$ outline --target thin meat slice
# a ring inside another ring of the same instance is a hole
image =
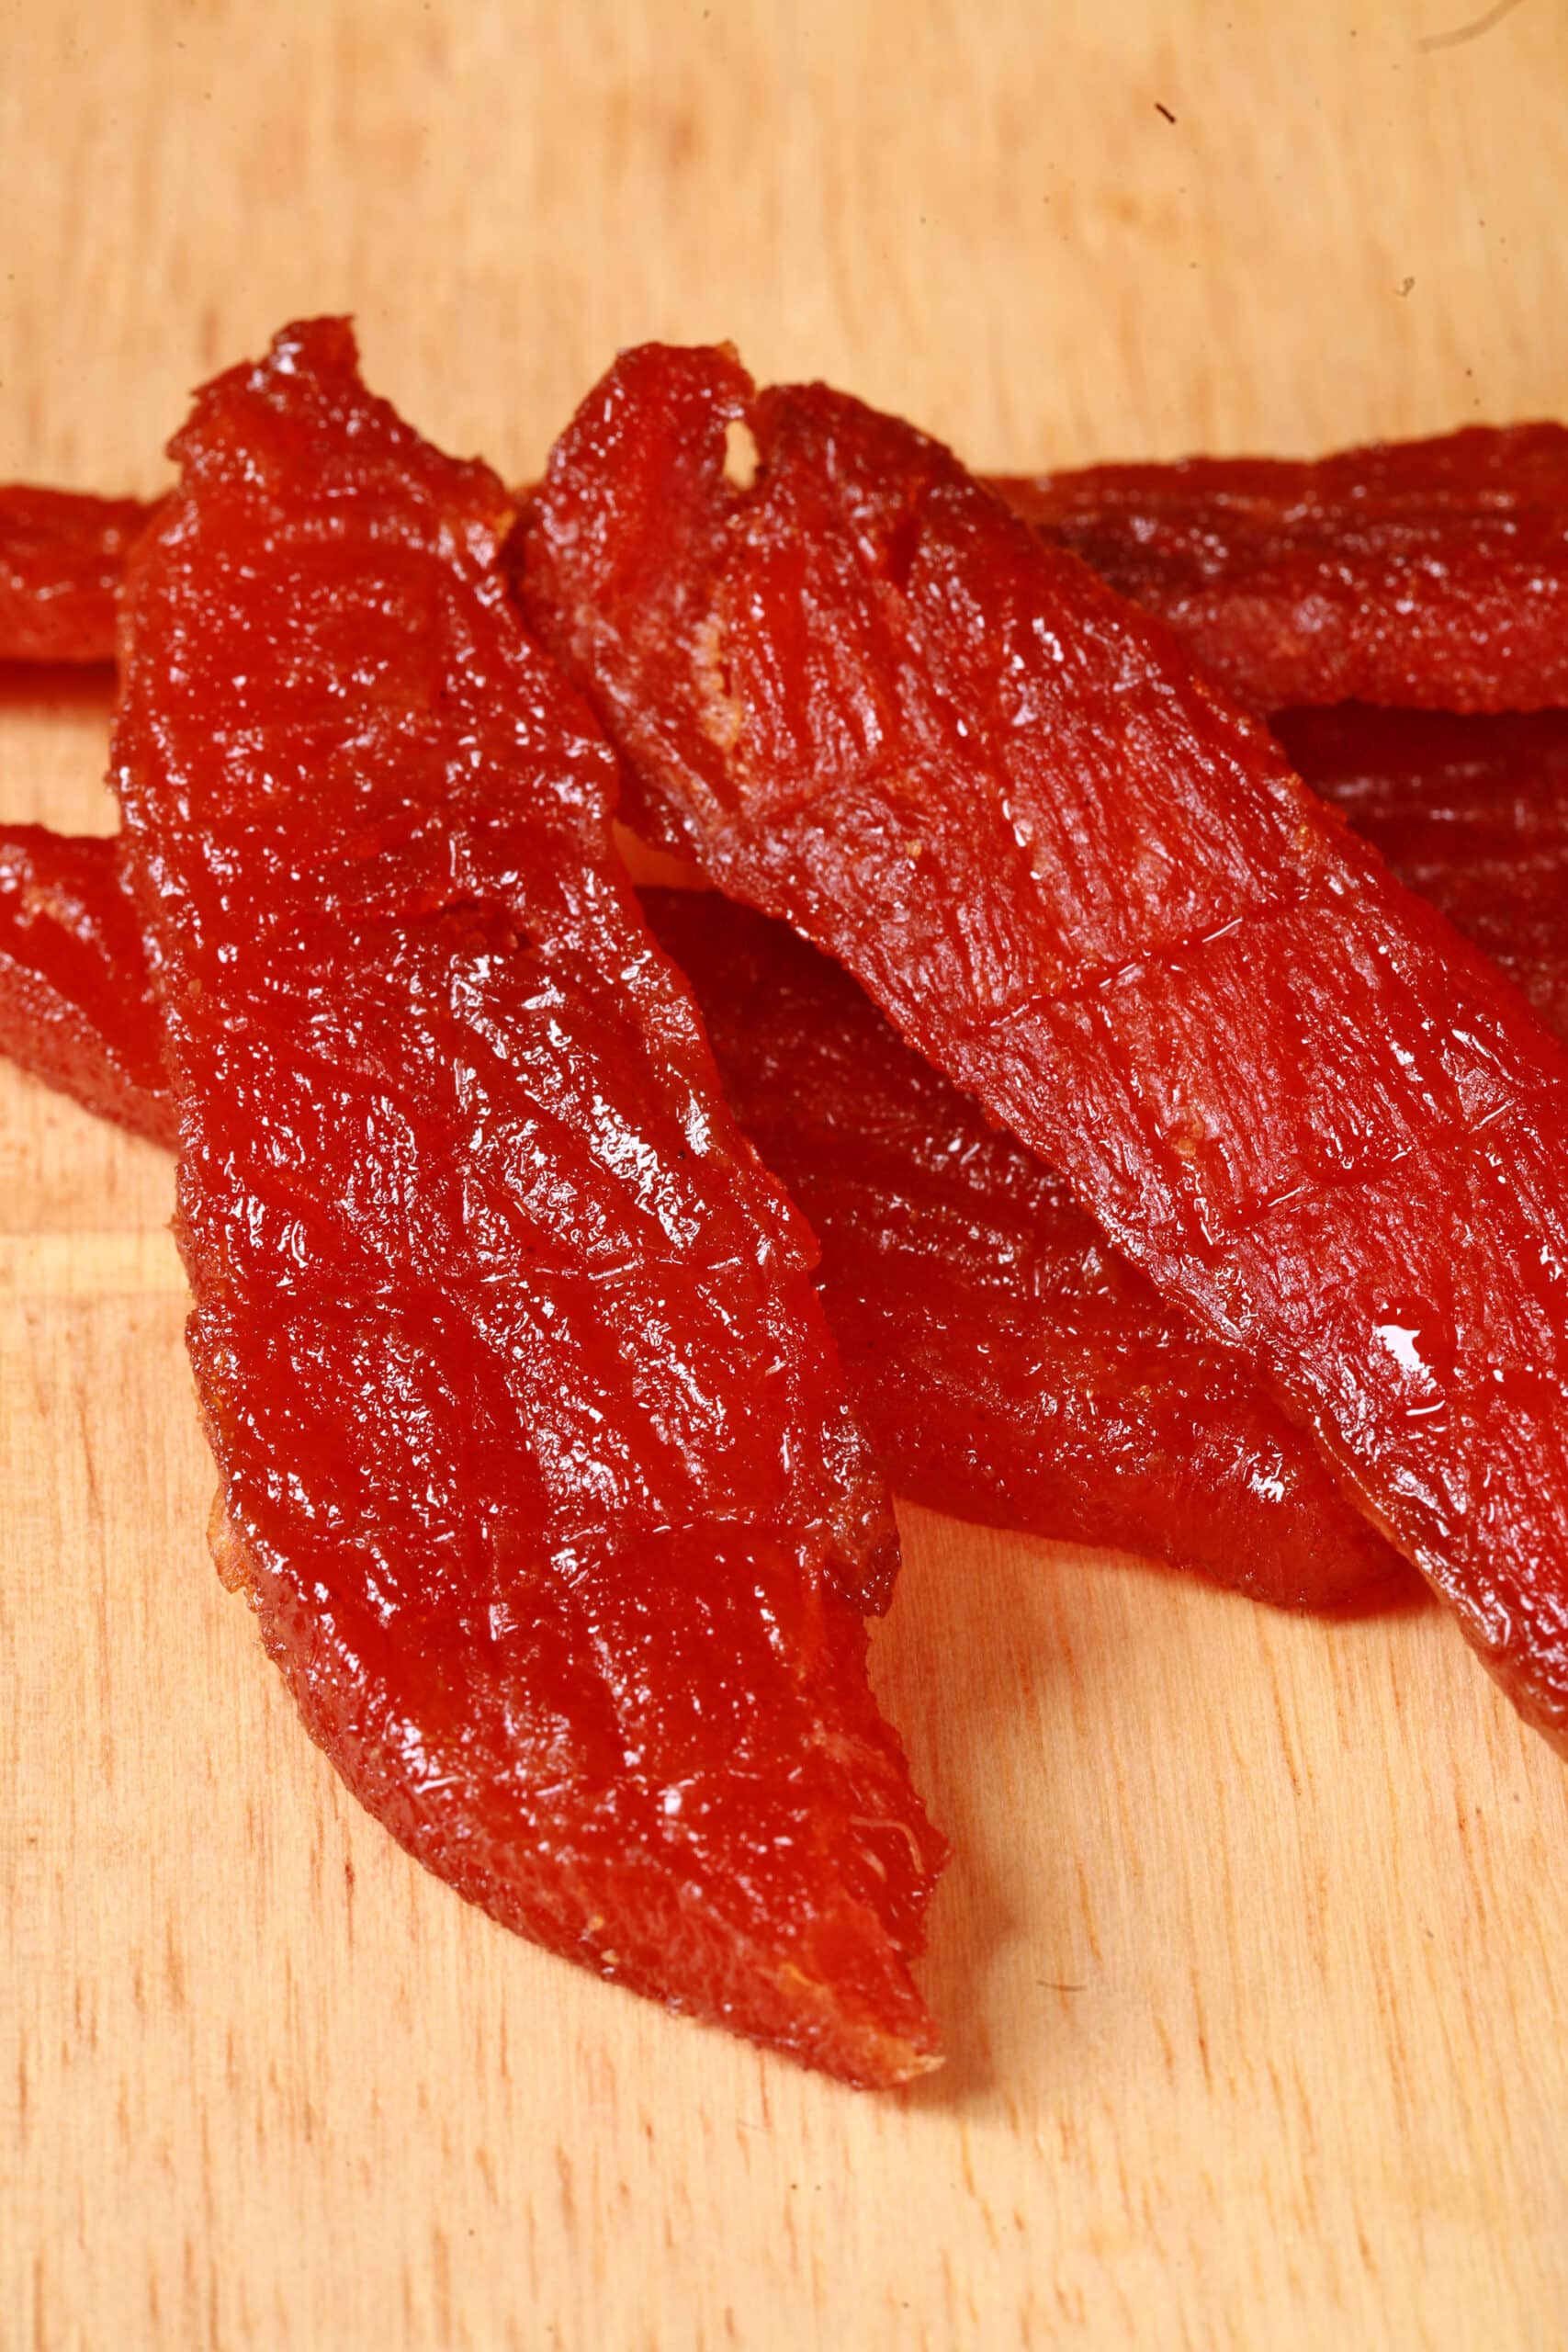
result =
[[[425,1864],[505,1924],[598,1972],[866,2086],[899,2082],[936,2063],[935,2034],[908,1970],[942,1853],[866,1686],[863,1606],[885,1597],[895,1553],[887,1499],[851,1415],[813,1283],[810,1238],[728,1118],[693,1006],[647,930],[609,841],[615,766],[592,720],[515,620],[496,562],[511,505],[489,470],[440,457],[359,386],[347,326],[326,320],[286,330],[265,361],[209,386],[175,446],[182,481],[129,575],[113,773],[157,968],[180,1145],[177,1228],[195,1297],[189,1348],[221,1487],[220,1566],[246,1588],[305,1721],[357,1796]]]
[[[1401,1598],[1416,1579],[1347,1498],[1312,1442],[1281,1410],[1244,1358],[1202,1335],[1114,1250],[1060,1180],[906,1046],[847,974],[778,925],[710,892],[649,891],[644,902],[661,944],[686,973],[706,1022],[727,1092],[740,1123],[810,1220],[820,1240],[822,1293],[862,1419],[897,1490],[964,1519],[1162,1558],[1280,1606],[1325,1609]]]
[[[164,1069],[162,1017],[153,989],[148,944],[118,841],[62,836],[42,826],[0,828],[0,1052],[100,1115],[164,1144],[175,1142],[175,1122]]]
[[[820,1237],[823,1296],[863,1421],[898,1489],[956,1516],[1163,1557],[1286,1606],[1330,1607],[1394,1589],[1395,1558],[1346,1505],[1315,1453],[1235,1355],[1203,1339],[1112,1251],[1062,1183],[905,1046],[846,976],[783,929],[715,897],[654,890],[644,901],[658,935],[694,988],[733,1110]],[[1274,725],[1305,778],[1380,847],[1400,877],[1440,908],[1523,987],[1559,1037],[1568,1032],[1568,717],[1477,719],[1350,707],[1279,715]],[[9,1056],[106,1115],[172,1142],[173,1111],[162,1088],[161,1023],[116,844],[19,828],[0,835],[0,1039]]]
[[[1461,712],[1529,711],[1568,702],[1568,427],[1545,422],[1343,450],[1315,460],[1202,458],[995,478],[992,486],[1052,544],[1071,548],[1116,588],[1169,623],[1213,680],[1256,712],[1351,700]],[[96,662],[113,659],[116,585],[127,548],[154,510],[149,505],[17,484],[0,486],[0,660]]]
[[[1201,1336],[1114,1252],[1064,1185],[907,1046],[848,976],[779,926],[711,893],[652,890],[643,899],[656,935],[687,978],[707,1026],[731,1109],[819,1235],[821,1293],[860,1419],[897,1488],[933,1508],[1010,1529],[1159,1557],[1283,1607],[1328,1609],[1401,1597],[1411,1572],[1345,1498],[1312,1442],[1287,1419],[1243,1359]],[[0,888],[0,1036],[16,1060],[96,1108],[172,1145],[175,1117],[160,1069],[162,1020],[122,861],[112,842],[67,841],[29,828],[25,842],[0,832],[0,877],[23,861],[39,914],[23,923]],[[66,1017],[40,1019],[27,985],[41,967]],[[108,1080],[132,1064],[154,1074],[123,1111]]]
[[[1212,680],[1256,712],[1352,699],[1461,712],[1526,711],[1568,703],[1568,427],[1545,421],[1508,427],[1473,426],[1436,438],[1351,448],[1313,461],[1200,458],[1175,464],[1121,464],[998,481],[994,487],[1053,544],[1072,548],[1121,592],[1168,622]]]
[[[1256,713],[1348,700],[1458,712],[1531,711],[1568,703],[1568,427],[1538,423],[1344,450],[1313,461],[1206,458],[993,479],[992,486],[1052,544],[1072,548],[1122,593],[1167,621],[1214,682]],[[112,659],[114,554],[152,509],[19,487],[0,491],[0,658]],[[76,604],[51,607],[62,578],[83,583]]]
[[[0,661],[94,664],[114,659],[118,590],[129,549],[153,511],[141,503],[19,484],[0,484]]]
[[[1508,975],[1559,1038],[1568,1038],[1568,712],[1484,718],[1349,707],[1280,714],[1272,725],[1304,780],[1340,808],[1357,831],[1374,843],[1403,881],[1435,905]]]
[[[646,346],[617,362],[559,442],[515,555],[526,609],[592,693],[634,769],[643,821],[729,893],[785,919],[853,971],[912,1043],[1066,1178],[1122,1250],[1211,1334],[1247,1351],[1455,1611],[1526,1716],[1562,1742],[1568,1720],[1568,1060],[1504,978],[1309,795],[1268,735],[1221,701],[1169,637],[1067,553],[1048,548],[934,442],[821,386],[757,394],[731,353]],[[756,479],[742,488],[725,470],[729,428],[753,435]]]

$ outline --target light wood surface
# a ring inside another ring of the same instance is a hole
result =
[[[202,1544],[210,1479],[189,1398],[164,1161],[0,1072],[0,1823],[7,1941],[0,2062],[0,2341],[19,2346],[659,2347],[1557,2346],[1568,2338],[1567,1775],[1511,1718],[1436,1611],[1337,1628],[1284,1621],[1168,1577],[906,1513],[908,1568],[874,1668],[958,1858],[939,1900],[927,1982],[952,2039],[949,2069],[907,2097],[861,2098],[591,1983],[468,1912],[357,1812],[307,1740]],[[354,307],[371,378],[436,438],[524,475],[616,345],[647,335],[733,335],[762,375],[825,373],[1009,467],[1217,444],[1292,449],[1568,405],[1568,268],[1562,232],[1568,23],[1559,0],[1523,0],[1474,39],[1436,46],[1481,0],[1055,0],[676,5],[0,0],[0,473],[151,488],[190,384],[300,311]],[[0,814],[107,828],[99,687],[0,682]]]

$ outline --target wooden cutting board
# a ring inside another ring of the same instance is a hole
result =
[[[347,1799],[306,1738],[202,1544],[210,1479],[189,1396],[164,1162],[0,1072],[0,1826],[6,1921],[0,2339],[20,2346],[700,2347],[1557,2346],[1568,2339],[1567,1774],[1517,1726],[1436,1611],[1336,1627],[1288,1621],[1144,1569],[905,1514],[908,1565],[874,1670],[956,1852],[925,1978],[952,2040],[948,2070],[907,2097],[859,2098],[607,1990],[507,1938],[422,1873]],[[1008,468],[1213,445],[1295,449],[1568,403],[1568,253],[1561,232],[1568,38],[1559,0],[1523,0],[1457,39],[1480,0],[873,0],[378,5],[378,0],[0,0],[0,473],[150,489],[190,384],[303,310],[355,309],[370,378],[437,439],[523,476],[619,343],[732,334],[761,375],[825,373]],[[0,814],[104,829],[102,687],[22,676],[0,683]]]

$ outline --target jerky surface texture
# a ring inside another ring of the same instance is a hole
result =
[[[1290,1422],[1242,1359],[1205,1340],[1111,1249],[1064,1184],[907,1046],[849,977],[786,931],[715,894],[657,890],[642,894],[654,933],[686,977],[709,1032],[730,1109],[818,1235],[822,1296],[862,1425],[897,1490],[952,1514],[1039,1535],[1156,1556],[1280,1606],[1328,1609],[1400,1597],[1412,1573],[1347,1501],[1309,1439]],[[140,912],[116,842],[65,839],[30,828],[25,840],[0,830],[0,881],[23,853],[34,911],[23,917],[0,886],[0,1048],[39,1077],[163,1143],[178,1139],[161,1064],[163,1018],[140,933]],[[53,985],[41,1000],[30,990],[40,964]]]
[[[175,1120],[164,1068],[163,1023],[152,977],[152,951],[118,840],[66,837],[38,825],[0,828],[0,1052],[96,1113],[162,1143],[175,1141]]]
[[[608,839],[615,764],[589,714],[519,626],[496,567],[511,506],[489,470],[440,457],[359,386],[348,328],[326,320],[285,331],[267,359],[209,386],[175,446],[182,481],[129,576],[114,769],[133,868],[154,938],[179,1137],[178,1229],[195,1297],[189,1348],[223,1493],[220,1566],[246,1587],[306,1722],[356,1794],[422,1861],[508,1925],[599,1972],[866,2085],[899,2081],[934,2063],[934,2033],[908,1971],[941,1852],[867,1690],[862,1604],[886,1593],[893,1544],[887,1501],[851,1416],[811,1278],[810,1238],[728,1118],[690,1000],[645,927]]]
[[[1400,1596],[1416,1579],[1347,1498],[1310,1438],[1288,1418],[1243,1357],[1205,1338],[1113,1250],[1063,1182],[906,1045],[848,975],[786,931],[714,893],[646,892],[652,927],[688,978],[707,1024],[728,1096],[741,1124],[810,1221],[820,1243],[823,1295],[862,1419],[897,1489],[959,1518],[1165,1559],[1280,1606],[1325,1609]]]
[[[19,484],[0,484],[0,662],[94,663],[114,658],[118,587],[129,550],[152,511],[138,503]]]
[[[1506,427],[1472,426],[1442,437],[1350,449],[1314,461],[1199,458],[1175,464],[1120,464],[997,483],[1004,496],[1053,542],[1073,548],[1123,594],[1162,617],[1181,635],[1201,670],[1257,712],[1352,699],[1461,712],[1529,710],[1568,703],[1568,428],[1551,422]]]
[[[907,1046],[845,974],[785,931],[716,896],[657,890],[642,894],[657,935],[694,987],[732,1110],[818,1233],[824,1298],[863,1424],[898,1489],[937,1509],[1046,1536],[1150,1553],[1286,1606],[1331,1607],[1389,1589],[1393,1557],[1325,1476],[1313,1449],[1235,1354],[1206,1340],[1117,1254],[1062,1182]],[[1560,1039],[1568,1036],[1568,717],[1463,719],[1356,707],[1280,714],[1273,724],[1303,775],[1517,982]],[[136,904],[117,842],[0,828],[0,1051],[98,1113],[172,1146],[176,1133],[162,1066],[162,1023]]]
[[[1255,712],[1350,700],[1456,712],[1527,711],[1568,703],[1568,427],[1540,423],[1344,450],[1310,462],[1254,458],[1114,464],[1044,475],[996,477],[991,485],[1051,543],[1066,547],[1183,637],[1199,666]],[[124,555],[153,507],[18,484],[0,487],[0,660],[110,661],[114,654],[116,589]]]
[[[1352,706],[1280,714],[1272,725],[1304,780],[1340,808],[1356,830],[1374,843],[1401,879],[1437,907],[1509,976],[1560,1039],[1568,1039],[1568,712],[1479,718]]]
[[[822,386],[755,392],[732,354],[646,346],[617,362],[561,439],[515,555],[527,609],[592,693],[637,776],[645,825],[694,856],[722,888],[790,922],[852,970],[912,1043],[1067,1179],[1123,1252],[1214,1336],[1247,1351],[1442,1594],[1526,1715],[1561,1741],[1568,1728],[1568,1061],[1510,986],[1305,790],[1269,736],[1218,699],[1170,637],[1065,551],[1045,547],[933,441]],[[725,469],[728,428],[753,435],[756,478],[742,487]]]

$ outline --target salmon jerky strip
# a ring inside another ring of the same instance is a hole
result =
[[[308,1725],[360,1800],[428,1867],[507,1925],[598,1972],[862,2084],[898,2082],[935,2063],[935,2036],[908,1969],[941,1852],[865,1686],[862,1599],[885,1589],[894,1544],[886,1497],[851,1417],[811,1277],[810,1238],[728,1117],[693,1007],[644,924],[608,837],[615,767],[589,715],[515,621],[496,563],[511,505],[489,469],[444,458],[360,387],[347,326],[327,320],[285,330],[265,362],[218,379],[175,445],[182,481],[130,573],[112,773],[152,938],[180,1143],[177,1229],[195,1298],[188,1341],[224,1506],[220,1565],[245,1586]]]
[[[664,949],[683,970],[705,1022],[731,1110],[820,1237],[822,1296],[862,1423],[897,1489],[961,1518],[1163,1559],[1286,1608],[1329,1609],[1401,1596],[1411,1572],[1344,1498],[1311,1441],[1285,1417],[1240,1357],[1202,1338],[1115,1254],[1062,1182],[907,1047],[849,977],[779,926],[711,893],[646,891],[644,908]],[[65,841],[30,828],[24,838],[0,833],[0,1044],[34,1073],[155,1139],[174,1143],[174,1114],[160,1071],[162,1020],[114,843]],[[152,1081],[124,1105],[110,1081],[130,1064],[152,1069]]]
[[[1436,906],[1511,978],[1559,1039],[1568,1039],[1568,712],[1477,718],[1348,707],[1282,714],[1273,726],[1304,780],[1340,808],[1356,830],[1374,843],[1404,883]]]
[[[1309,461],[1232,458],[1104,466],[1032,477],[998,477],[992,485],[1052,543],[1072,548],[1122,593],[1167,621],[1213,681],[1256,713],[1349,700],[1464,712],[1532,710],[1568,703],[1568,428],[1545,422],[1502,428],[1477,426],[1436,438],[1354,448]],[[19,487],[0,492],[0,658],[112,659],[112,542],[151,510]],[[28,579],[50,582],[50,522],[58,535],[55,571],[87,586],[51,652],[34,653],[28,638],[48,621],[22,594]]]
[[[20,484],[0,484],[0,660],[45,663],[96,663],[114,659],[118,596],[127,554],[154,510],[135,501],[115,500]]]
[[[1061,1182],[906,1046],[847,976],[783,929],[712,895],[649,891],[643,902],[660,938],[694,989],[733,1110],[819,1236],[823,1297],[863,1422],[898,1489],[937,1509],[1041,1535],[1156,1555],[1284,1606],[1329,1608],[1389,1590],[1393,1556],[1345,1503],[1311,1447],[1235,1354],[1203,1338],[1116,1254]],[[1273,724],[1300,773],[1516,982],[1560,1039],[1568,1036],[1568,714],[1466,719],[1354,707],[1280,714]],[[172,1143],[173,1110],[163,1089],[160,1018],[116,843],[20,827],[0,834],[0,1046],[14,1059],[103,1114]]]
[[[164,1069],[163,1022],[152,982],[149,946],[119,841],[63,836],[39,825],[0,828],[0,1052],[96,1114],[160,1143],[175,1144],[175,1120]]]
[[[1199,458],[1175,464],[1122,464],[999,481],[994,486],[1053,544],[1071,548],[1117,589],[1169,624],[1213,682],[1256,712],[1351,700],[1463,712],[1528,711],[1568,703],[1568,427],[1545,422],[1506,427],[1473,426],[1437,438],[1352,448],[1315,460]]]
[[[784,918],[852,969],[908,1039],[1064,1176],[1132,1262],[1218,1340],[1243,1348],[1439,1591],[1527,1717],[1562,1743],[1568,1727],[1568,1059],[1503,978],[1310,796],[1266,733],[1221,701],[1167,632],[1025,526],[935,442],[822,386],[755,393],[731,353],[647,346],[620,359],[560,439],[516,555],[526,609],[589,689],[632,767],[644,823],[730,894]],[[728,429],[751,433],[758,466],[748,488],[726,474]]]
[[[862,1419],[897,1491],[963,1519],[1167,1560],[1279,1606],[1325,1609],[1404,1599],[1417,1580],[1350,1502],[1311,1441],[1282,1411],[1243,1357],[1203,1336],[1114,1251],[1064,1183],[905,1045],[848,975],[778,925],[710,892],[648,891],[644,901],[659,938],[688,977],[706,1022],[728,1096],[743,1127],[810,1220],[822,1246],[822,1293]]]

